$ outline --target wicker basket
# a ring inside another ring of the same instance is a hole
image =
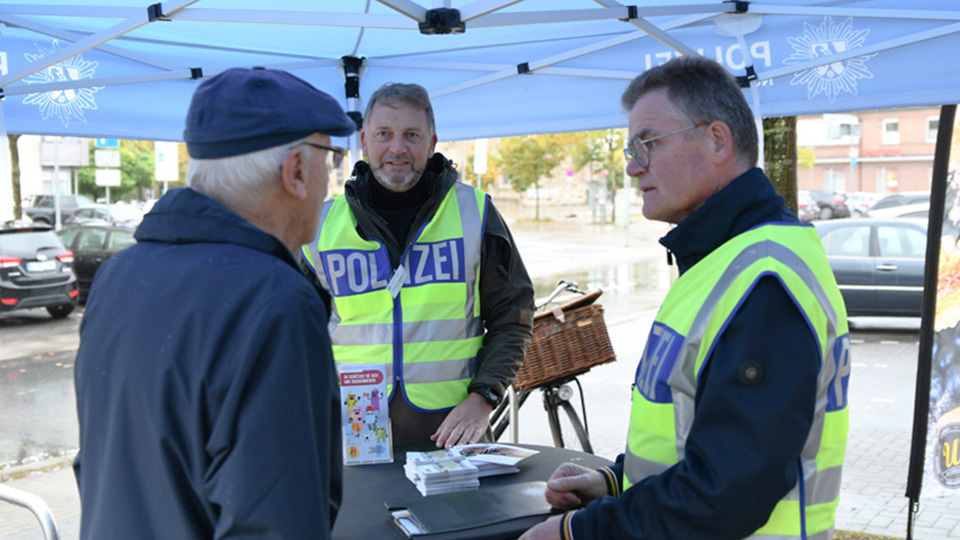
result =
[[[591,303],[600,296],[601,290],[590,294],[547,312],[538,313],[534,318],[533,335],[526,352],[525,360],[517,375],[513,386],[519,391],[540,387],[555,381],[567,379],[587,371],[594,366],[615,361],[615,356],[604,321],[602,306]]]

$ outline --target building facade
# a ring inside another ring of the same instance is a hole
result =
[[[882,194],[930,189],[934,154],[940,111],[935,108],[921,109],[900,109],[799,117],[797,123],[797,137],[799,150],[798,189],[820,189],[841,193],[865,192]]]

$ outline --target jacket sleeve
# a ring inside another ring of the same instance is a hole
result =
[[[534,292],[532,283],[507,225],[488,197],[487,202],[487,213],[482,246],[480,280],[481,313],[486,331],[482,347],[478,353],[477,373],[470,386],[471,390],[477,386],[487,386],[493,388],[502,396],[507,388],[513,381],[522,363],[525,349],[531,337],[534,305]]]
[[[695,416],[685,447],[685,459],[658,476],[649,477],[622,493],[619,498],[603,497],[572,515],[564,534],[575,539],[659,539],[666,538],[733,539],[746,537],[765,523],[776,504],[798,481],[798,459],[813,422],[820,354],[818,344],[804,317],[775,277],[763,277],[731,320],[706,363],[697,391]],[[761,365],[762,377],[756,385],[740,383],[740,371],[749,361]]]
[[[222,358],[225,381],[221,390],[219,413],[214,417],[206,450],[210,462],[204,474],[204,489],[207,499],[219,509],[214,538],[329,538],[341,499],[341,461],[339,415],[335,397],[336,380],[323,306],[318,297],[303,286],[298,293],[281,295],[237,323],[236,346],[221,344],[235,358]]]

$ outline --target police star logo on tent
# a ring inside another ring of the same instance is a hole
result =
[[[52,116],[58,118],[66,128],[72,119],[87,123],[84,114],[85,109],[97,110],[94,94],[105,87],[71,88],[28,94],[22,103],[38,105],[42,119],[47,120]],[[25,84],[41,84],[88,79],[92,78],[99,64],[98,62],[84,60],[83,55],[78,54],[24,78]],[[38,54],[24,53],[26,60],[31,63],[60,50],[59,40],[53,40],[49,49],[37,46]]]
[[[855,30],[851,17],[838,23],[828,16],[818,27],[804,22],[804,34],[787,39],[794,49],[793,54],[784,60],[784,64],[796,64],[840,55],[863,46],[870,32],[869,30]],[[809,100],[821,95],[833,102],[842,92],[857,96],[859,81],[874,78],[866,64],[876,53],[841,59],[796,73],[791,80],[791,85],[807,85]]]

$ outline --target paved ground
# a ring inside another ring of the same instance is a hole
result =
[[[657,304],[673,277],[663,265],[664,253],[654,240],[666,230],[661,224],[635,223],[628,231],[610,226],[595,226],[572,220],[536,225],[514,224],[514,233],[542,295],[558,277],[576,279],[584,289],[603,287],[608,326],[619,361],[594,369],[581,378],[587,402],[592,438],[597,454],[612,458],[622,450],[627,422],[630,381]],[[852,323],[854,366],[850,387],[851,425],[840,507],[837,516],[838,528],[902,538],[906,536],[907,500],[904,496],[912,419],[918,320],[856,319]],[[64,540],[78,539],[79,503],[68,457],[0,471],[8,479],[3,485],[35,493],[51,506]],[[913,537],[931,540],[960,538],[960,495],[951,499],[922,501]],[[0,503],[0,540],[23,540],[41,538],[39,526],[28,511]],[[537,444],[552,444],[536,397],[521,410],[521,441]],[[6,341],[0,349],[0,361],[35,353],[26,343]],[[76,348],[76,339],[68,336],[47,341],[44,351]]]

